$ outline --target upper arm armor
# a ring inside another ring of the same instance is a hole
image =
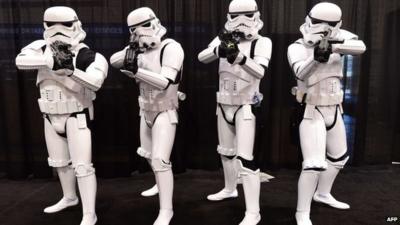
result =
[[[260,37],[257,41],[254,51],[254,60],[261,65],[267,68],[271,57],[272,51],[272,43],[270,39],[266,37]]]
[[[339,38],[343,40],[358,40],[358,35],[355,34],[346,30],[340,29]]]
[[[359,55],[365,52],[366,51],[366,47],[363,41],[362,40],[358,40],[358,36],[357,35],[345,30],[340,30],[340,34],[339,39],[343,40],[345,42],[338,44],[333,44],[332,46],[332,50],[333,52],[345,55]]]
[[[242,68],[251,75],[259,79],[261,79],[264,75],[267,67],[268,67],[272,51],[272,43],[270,39],[266,37],[261,37],[256,40],[253,40],[251,47],[250,53],[250,57],[245,57],[244,61],[238,64],[242,65]]]
[[[89,61],[83,62],[79,62],[83,64],[88,64],[86,70],[82,70],[77,67],[78,68],[75,68],[74,72],[71,76],[72,79],[86,87],[94,91],[97,91],[102,85],[104,81],[107,76],[108,70],[108,65],[107,61],[101,54],[92,52],[90,53],[86,53],[89,55],[87,60],[94,60],[89,64],[88,65]],[[94,57],[92,58],[91,54],[94,54]]]
[[[183,49],[180,44],[174,41],[170,43],[165,46],[161,61],[161,65],[163,69],[161,71],[161,75],[175,82],[178,72],[182,69],[184,58],[184,53]]]

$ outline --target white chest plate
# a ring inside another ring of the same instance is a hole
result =
[[[244,70],[241,65],[232,65],[225,59],[221,57],[219,64],[219,91],[217,94],[217,102],[222,104],[231,105],[257,104],[262,100],[262,96],[259,92],[259,86],[260,80],[251,75]],[[251,41],[245,40],[238,45],[239,49],[246,57],[250,58],[251,46]]]
[[[343,67],[342,58],[338,53],[333,53],[327,63],[321,63],[316,65],[315,69],[311,70],[310,75],[305,81],[305,85],[299,85],[306,89],[307,96],[306,101],[307,103],[315,105],[333,105],[340,104],[343,100],[343,92],[341,86],[341,80],[343,76]],[[314,49],[309,47],[307,50],[307,57],[312,56]]]
[[[142,110],[147,111],[159,112],[176,109],[178,108],[178,98],[177,94],[178,90],[178,84],[173,84],[169,85],[167,89],[161,90],[143,81],[139,81],[140,96],[139,97],[139,105]],[[169,43],[168,39],[162,42],[159,48],[150,50],[143,53],[138,56],[138,64],[140,68],[159,74],[161,77],[161,60],[160,60],[162,48]]]

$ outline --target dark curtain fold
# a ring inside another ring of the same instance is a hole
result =
[[[219,157],[216,151],[217,141],[215,92],[218,86],[217,64],[203,65],[197,61],[197,55],[218,33],[225,23],[229,0],[136,0],[132,1],[112,0],[71,0],[67,1],[19,0],[1,0],[0,5],[0,69],[0,176],[15,178],[52,176],[51,170],[47,165],[47,154],[43,131],[43,121],[37,105],[38,92],[35,73],[18,71],[15,67],[15,57],[23,46],[42,37],[42,15],[47,7],[57,5],[71,6],[76,10],[88,34],[85,43],[108,58],[127,43],[128,31],[125,24],[128,13],[137,7],[148,6],[154,10],[168,30],[168,36],[180,42],[185,51],[184,75],[180,90],[187,94],[187,100],[181,103],[179,125],[172,157],[174,172],[183,172],[186,168],[214,170],[219,168]],[[364,55],[348,62],[351,66],[344,81],[345,88],[350,90],[351,98],[345,100],[344,107],[350,122],[347,124],[350,148],[352,149],[352,163],[356,165],[387,163],[400,160],[400,92],[398,87],[400,80],[396,70],[399,60],[400,4],[399,0],[334,0],[343,10],[343,28],[358,34],[366,43],[368,50]],[[301,156],[291,124],[292,111],[297,107],[289,91],[295,84],[286,57],[287,46],[300,37],[299,27],[310,8],[320,1],[306,0],[266,0],[258,2],[264,24],[261,34],[270,37],[273,43],[273,53],[267,75],[262,81],[260,89],[265,98],[257,115],[257,133],[255,149],[256,162],[263,169],[298,167],[301,162]],[[102,177],[130,176],[134,172],[142,172],[149,169],[145,161],[136,155],[136,150],[139,145],[139,122],[136,83],[111,67],[108,77],[95,102],[95,121],[93,129],[93,153],[97,174]]]

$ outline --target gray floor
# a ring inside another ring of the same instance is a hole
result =
[[[352,209],[344,211],[332,209],[315,203],[312,208],[312,217],[314,225],[369,225],[400,224],[400,166],[393,166],[377,166],[350,168],[345,169],[338,179],[334,188],[334,195],[340,200],[345,200],[351,205]],[[238,224],[241,220],[244,208],[244,201],[241,186],[239,189],[240,197],[234,200],[212,203],[205,200],[206,195],[220,189],[223,183],[222,172],[190,171],[184,174],[177,175],[175,181],[175,217],[170,225],[231,225]],[[58,214],[46,215],[42,212],[43,207],[56,202],[61,193],[57,180],[39,180],[13,181],[0,179],[0,225],[70,225],[79,224],[81,215],[81,207],[74,207]],[[157,214],[158,208],[158,197],[144,198],[140,196],[140,192],[153,185],[153,176],[149,173],[144,174],[138,174],[130,178],[106,179],[99,179],[98,189],[97,210],[99,220],[98,225],[118,225],[122,224],[151,225]],[[262,220],[259,225],[289,225],[294,224],[298,171],[292,170],[280,170],[269,173],[277,177],[269,183],[263,183],[261,197]],[[398,217],[399,221],[390,223],[386,221],[388,217]]]

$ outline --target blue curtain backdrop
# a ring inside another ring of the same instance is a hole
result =
[[[38,92],[35,73],[18,71],[15,66],[15,57],[23,46],[43,37],[42,14],[47,7],[61,5],[73,7],[77,12],[88,35],[85,43],[108,58],[127,43],[128,31],[125,25],[127,16],[130,11],[141,6],[152,7],[168,30],[168,36],[174,38],[182,44],[186,54],[183,81],[180,89],[187,94],[187,100],[181,104],[179,125],[172,158],[175,172],[183,172],[186,168],[214,170],[219,168],[219,158],[216,152],[217,140],[215,109],[215,95],[218,79],[217,64],[203,65],[197,61],[197,55],[217,34],[225,22],[229,0],[129,0],[72,0],[68,1],[20,0],[0,0],[0,173],[10,178],[22,178],[32,175],[36,177],[48,177],[53,175],[47,165],[47,153],[44,140],[42,118],[37,105]],[[400,94],[399,89],[400,79],[396,71],[399,63],[400,0],[334,0],[343,9],[343,28],[358,34],[366,43],[368,50],[362,57],[348,57],[345,61],[345,119],[353,165],[389,163],[400,159]],[[296,105],[289,91],[295,83],[286,58],[287,46],[300,37],[299,27],[310,8],[320,1],[302,0],[258,0],[259,6],[265,26],[260,34],[270,37],[273,43],[273,53],[267,76],[261,81],[261,90],[265,97],[257,118],[257,137],[255,149],[256,162],[263,169],[273,169],[287,167],[298,167],[301,162],[301,155],[296,139],[296,132],[291,131],[291,117]],[[95,122],[93,130],[93,156],[98,175],[103,177],[129,176],[132,172],[148,170],[146,163],[136,155],[136,149],[139,145],[139,123],[137,99],[137,87],[133,81],[111,67],[108,77],[95,102]]]

